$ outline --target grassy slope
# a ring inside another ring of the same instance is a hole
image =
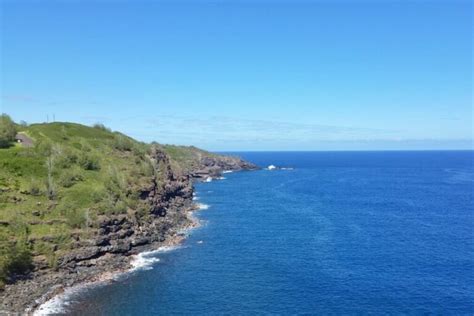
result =
[[[151,179],[155,172],[147,156],[150,145],[141,143],[119,133],[113,133],[104,128],[94,128],[72,123],[52,123],[50,124],[37,124],[23,128],[23,132],[34,140],[35,146],[31,148],[24,148],[18,145],[5,149],[0,149],[0,284],[2,277],[2,264],[15,250],[11,245],[24,245],[33,255],[54,266],[57,258],[61,253],[70,249],[73,235],[86,237],[95,229],[94,222],[98,215],[110,213],[125,213],[133,210],[147,215],[147,206],[138,197],[140,190],[150,185]],[[173,168],[185,172],[196,166],[197,160],[204,155],[213,155],[193,147],[183,147],[167,145],[161,147],[170,155]],[[48,160],[52,169],[48,178]]]
[[[193,146],[184,146],[166,145],[162,145],[161,148],[170,156],[173,167],[178,170],[182,170],[183,172],[187,172],[198,169],[198,164],[202,157],[210,156],[211,157],[216,155],[200,149]]]

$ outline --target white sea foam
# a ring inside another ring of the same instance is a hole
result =
[[[212,178],[211,177],[207,177],[205,181],[206,182],[212,182]]]
[[[225,180],[226,178],[222,176],[217,178],[219,180]]]
[[[176,245],[174,246],[165,246],[159,247],[157,250],[153,251],[150,252],[154,253],[163,253],[168,252],[182,248],[184,247],[180,245]]]
[[[225,173],[231,173],[234,171],[230,170],[225,170],[221,173],[227,174]]]
[[[148,270],[153,269],[152,265],[155,263],[160,261],[160,259],[156,257],[157,254],[172,251],[181,247],[182,246],[164,246],[157,249],[158,250],[149,251],[140,253],[134,256],[130,263],[132,268],[127,271],[121,273],[121,272],[104,276],[103,280],[81,284],[68,288],[66,288],[64,292],[55,296],[42,304],[34,311],[33,315],[36,316],[63,314],[67,312],[67,308],[74,296],[78,294],[82,291],[84,291],[96,286],[106,285],[107,281],[116,280],[125,274],[139,270]]]
[[[200,203],[198,203],[197,206],[199,210],[207,210],[210,206],[206,204]]]
[[[172,251],[176,249],[180,248],[180,246],[162,246],[155,250],[150,251],[142,252],[134,256],[130,263],[132,266],[130,272],[138,270],[149,270],[153,269],[153,264],[161,260],[156,256],[161,253]]]
[[[275,170],[294,170],[294,168],[292,167],[278,167],[274,165],[270,165],[266,168],[265,169],[270,171]]]
[[[100,281],[81,284],[65,289],[62,293],[55,296],[42,304],[34,311],[33,315],[36,316],[50,315],[59,314],[63,314],[67,312],[67,308],[74,296],[79,294],[81,292],[96,286],[104,285],[106,280]]]
[[[197,196],[194,196],[193,199],[195,201],[201,199]]]
[[[33,314],[35,316],[39,316],[57,314],[64,313],[65,311],[66,298],[65,292],[61,294],[56,296],[42,304]]]
[[[131,271],[142,270],[149,270],[153,269],[152,265],[155,263],[160,261],[160,259],[155,257],[152,257],[150,253],[152,252],[145,252],[139,254],[134,257],[130,263],[132,267]]]

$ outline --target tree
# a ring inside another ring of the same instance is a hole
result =
[[[54,161],[54,157],[55,156],[51,155],[47,158],[46,162],[47,170],[47,183],[46,181],[47,187],[47,197],[51,200],[53,200],[56,194],[55,189],[55,187],[53,181],[53,175]]]
[[[0,114],[0,148],[5,148],[9,147],[11,143],[15,141],[15,137],[17,132],[17,129],[15,124],[10,117],[6,114],[2,114],[1,116]]]

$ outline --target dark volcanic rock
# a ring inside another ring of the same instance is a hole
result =
[[[220,177],[223,171],[230,171],[253,170],[258,170],[259,167],[251,163],[245,161],[238,157],[226,156],[206,156],[201,159],[201,167],[197,170],[191,173],[191,177],[198,179],[205,179],[209,177],[214,178]]]
[[[109,251],[109,252],[114,253],[126,253],[131,249],[131,245],[130,241],[126,240],[119,240],[111,242],[111,247]]]
[[[98,246],[105,246],[110,245],[110,238],[105,236],[101,236],[96,239],[95,245]]]
[[[99,247],[86,247],[88,248],[83,248],[77,249],[71,252],[60,259],[59,266],[63,266],[71,262],[77,262],[89,259],[96,258],[101,252]]]
[[[150,239],[146,237],[140,237],[142,238],[133,239],[131,242],[132,247],[148,244],[150,241]]]

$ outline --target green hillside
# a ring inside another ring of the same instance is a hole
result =
[[[28,126],[17,126],[18,131],[27,140],[32,142],[32,147],[25,143],[10,143],[10,147],[0,149],[0,285],[10,275],[28,270],[34,262],[40,262],[54,268],[58,257],[72,247],[72,241],[79,238],[85,238],[96,230],[96,220],[99,215],[133,213],[146,218],[148,214],[147,204],[139,197],[141,191],[146,189],[154,177],[160,180],[160,172],[155,169],[149,159],[148,154],[152,145],[139,142],[120,133],[113,132],[101,125],[90,127],[77,124],[56,122],[48,124],[35,124]],[[202,156],[213,155],[193,147],[165,146],[154,144],[169,154],[174,172],[190,170]]]

